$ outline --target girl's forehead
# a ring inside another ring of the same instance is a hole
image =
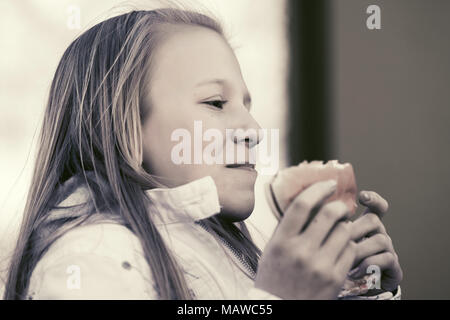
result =
[[[173,26],[169,31],[164,32],[164,37],[156,49],[153,56],[153,62],[154,66],[152,78],[161,80],[164,79],[169,82],[185,81],[190,80],[192,86],[206,79],[214,79],[219,78],[223,79],[236,80],[241,77],[241,70],[237,59],[232,49],[225,38],[220,34],[213,30],[203,27],[182,25],[184,26]]]

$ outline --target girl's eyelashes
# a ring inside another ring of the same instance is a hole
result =
[[[223,109],[223,106],[228,102],[225,100],[213,100],[209,101],[206,101],[202,103],[207,104],[219,109]]]

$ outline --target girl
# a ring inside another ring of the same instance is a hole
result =
[[[256,172],[250,161],[222,164],[176,164],[173,160],[171,134],[181,127],[193,133],[195,121],[201,121],[204,129],[259,129],[249,112],[251,100],[235,56],[217,22],[202,14],[176,9],[159,9],[150,11],[135,11],[109,19],[91,28],[75,40],[64,53],[52,83],[41,134],[38,155],[20,234],[10,268],[5,294],[5,299],[238,299],[242,298],[331,299],[336,298],[349,270],[356,265],[354,276],[364,275],[366,265],[377,264],[383,272],[382,285],[384,290],[395,291],[402,277],[397,257],[383,226],[375,213],[384,213],[383,200],[376,193],[368,193],[372,200],[363,202],[372,211],[351,224],[338,222],[347,215],[346,206],[338,201],[320,206],[334,192],[336,184],[331,181],[318,183],[301,193],[289,208],[262,255],[252,241],[244,222],[253,210]],[[261,137],[254,135],[229,137],[224,134],[224,139],[249,150],[258,144]],[[320,210],[308,228],[302,228],[311,211],[318,206]]]

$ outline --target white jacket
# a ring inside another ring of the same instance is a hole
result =
[[[39,261],[32,274],[27,295],[27,299],[158,299],[158,293],[155,287],[151,270],[145,259],[139,239],[127,227],[112,221],[79,226],[69,231],[51,245],[49,249]],[[228,246],[220,244],[211,233],[195,222],[212,216],[221,211],[216,186],[212,178],[208,176],[175,188],[165,189],[153,189],[146,192],[159,214],[152,217],[166,244],[183,270],[188,286],[196,299],[279,299],[277,297],[254,287],[253,274]],[[85,185],[72,186],[75,182],[72,177],[62,187],[72,192],[59,205],[67,207],[87,202],[89,194]],[[65,216],[72,217],[83,213],[77,211],[55,209],[50,212],[50,219]],[[401,297],[399,288],[395,299]],[[392,294],[388,295],[380,298],[392,298]]]
[[[31,299],[158,299],[151,271],[145,259],[139,239],[126,227],[112,221],[110,222],[89,224],[72,229],[55,241],[37,264],[32,274],[27,297]],[[252,274],[228,247],[220,244],[213,235],[195,222],[212,216],[219,212],[220,208],[216,186],[212,178],[209,176],[181,186],[169,189],[153,189],[146,192],[160,215],[152,218],[166,243],[183,269],[188,286],[196,299],[277,299],[277,297],[253,287]],[[67,207],[83,203],[88,199],[88,189],[80,184],[59,206]],[[53,210],[49,215],[57,217],[78,215],[70,210]],[[73,179],[65,183],[64,188],[73,190]]]

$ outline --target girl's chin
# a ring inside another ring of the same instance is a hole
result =
[[[220,215],[221,217],[230,221],[235,222],[242,221],[248,218],[252,214],[254,207],[254,196],[252,192],[252,197],[249,197],[246,199],[242,197],[237,197],[229,201],[225,201],[223,205],[221,203],[222,209]]]
[[[226,210],[222,210],[219,216],[223,219],[230,222],[240,222],[245,220],[251,216],[252,211],[248,212],[234,212],[236,211],[231,212]]]

